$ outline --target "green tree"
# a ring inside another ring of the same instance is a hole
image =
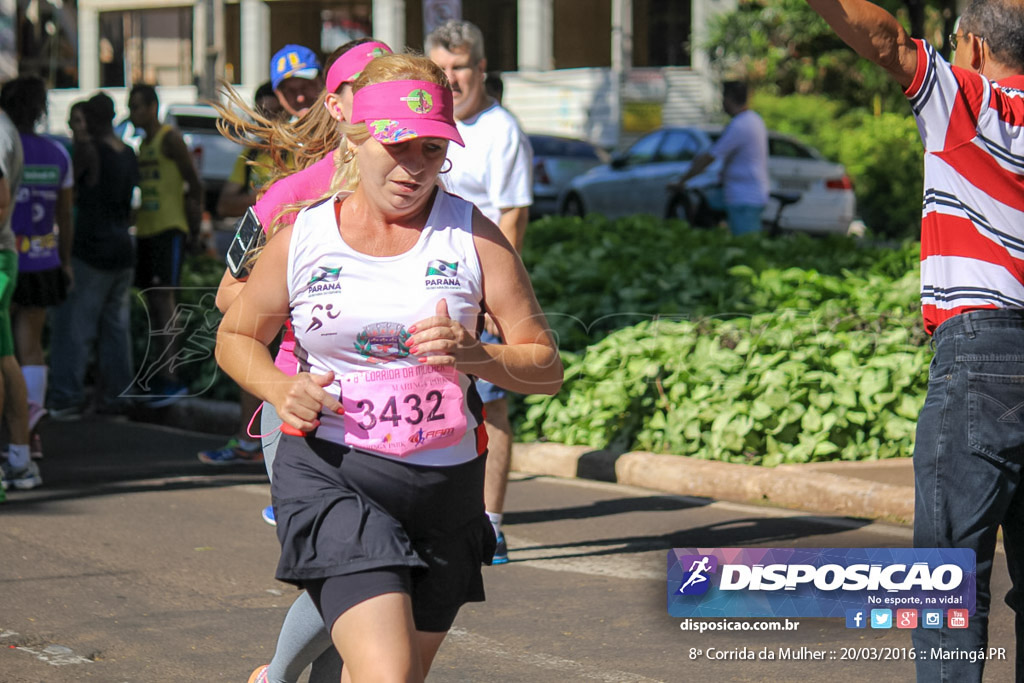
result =
[[[741,0],[736,10],[720,15],[713,21],[707,46],[713,66],[723,78],[743,78],[759,89],[778,95],[815,93],[840,101],[845,109],[863,107],[876,114],[884,111],[909,113],[909,108],[899,86],[880,68],[857,55],[837,37],[832,29],[802,0]],[[955,0],[879,0],[879,4],[899,17],[914,35],[922,36],[945,50],[945,35],[951,32],[955,14]]]

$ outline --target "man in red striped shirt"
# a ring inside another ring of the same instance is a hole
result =
[[[922,312],[935,349],[926,401],[919,419],[914,457],[915,483],[914,546],[973,548],[977,555],[977,608],[966,629],[914,629],[918,681],[981,681],[984,659],[932,658],[933,651],[975,652],[986,649],[991,573],[997,530],[1001,524],[1012,588],[1006,599],[1016,614],[1016,681],[1024,681],[1024,496],[1020,483],[1024,461],[1024,0],[971,0],[951,40],[955,53],[952,66],[928,43],[911,38],[891,14],[865,0],[806,0],[859,55],[882,66],[905,90],[918,124],[925,152],[921,261]]]

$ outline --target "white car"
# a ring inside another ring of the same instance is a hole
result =
[[[709,148],[722,131],[722,127],[666,127],[643,136],[625,152],[614,157],[611,163],[597,167],[573,180],[565,190],[559,202],[563,214],[582,216],[591,212],[601,213],[611,218],[643,213],[669,217],[692,218],[679,196],[665,189],[688,170],[694,158]],[[769,130],[769,156],[768,167],[772,197],[762,219],[769,225],[777,218],[780,229],[825,234],[847,234],[855,216],[856,204],[851,181],[842,165],[825,160],[818,151],[795,139]],[[687,188],[713,198],[720,185],[721,163],[716,160],[702,173],[688,181]],[[796,202],[788,202],[779,215],[779,196],[790,196]]]

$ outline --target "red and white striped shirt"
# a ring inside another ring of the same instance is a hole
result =
[[[927,42],[917,41],[918,65],[914,80],[906,91],[924,144],[924,192],[921,252],[921,299],[925,326],[929,335],[944,321],[971,309],[1024,308],[1024,76],[1013,76],[995,84],[980,75],[948,64]]]

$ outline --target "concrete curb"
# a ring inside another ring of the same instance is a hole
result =
[[[889,484],[862,478],[819,471],[812,465],[792,465],[770,468],[708,461],[682,456],[635,452],[618,455],[585,447],[543,443],[513,445],[512,469],[521,473],[600,480],[652,489],[674,494],[753,504],[769,505],[817,513],[882,520],[899,524],[911,524],[913,516],[914,494],[913,486]]]

